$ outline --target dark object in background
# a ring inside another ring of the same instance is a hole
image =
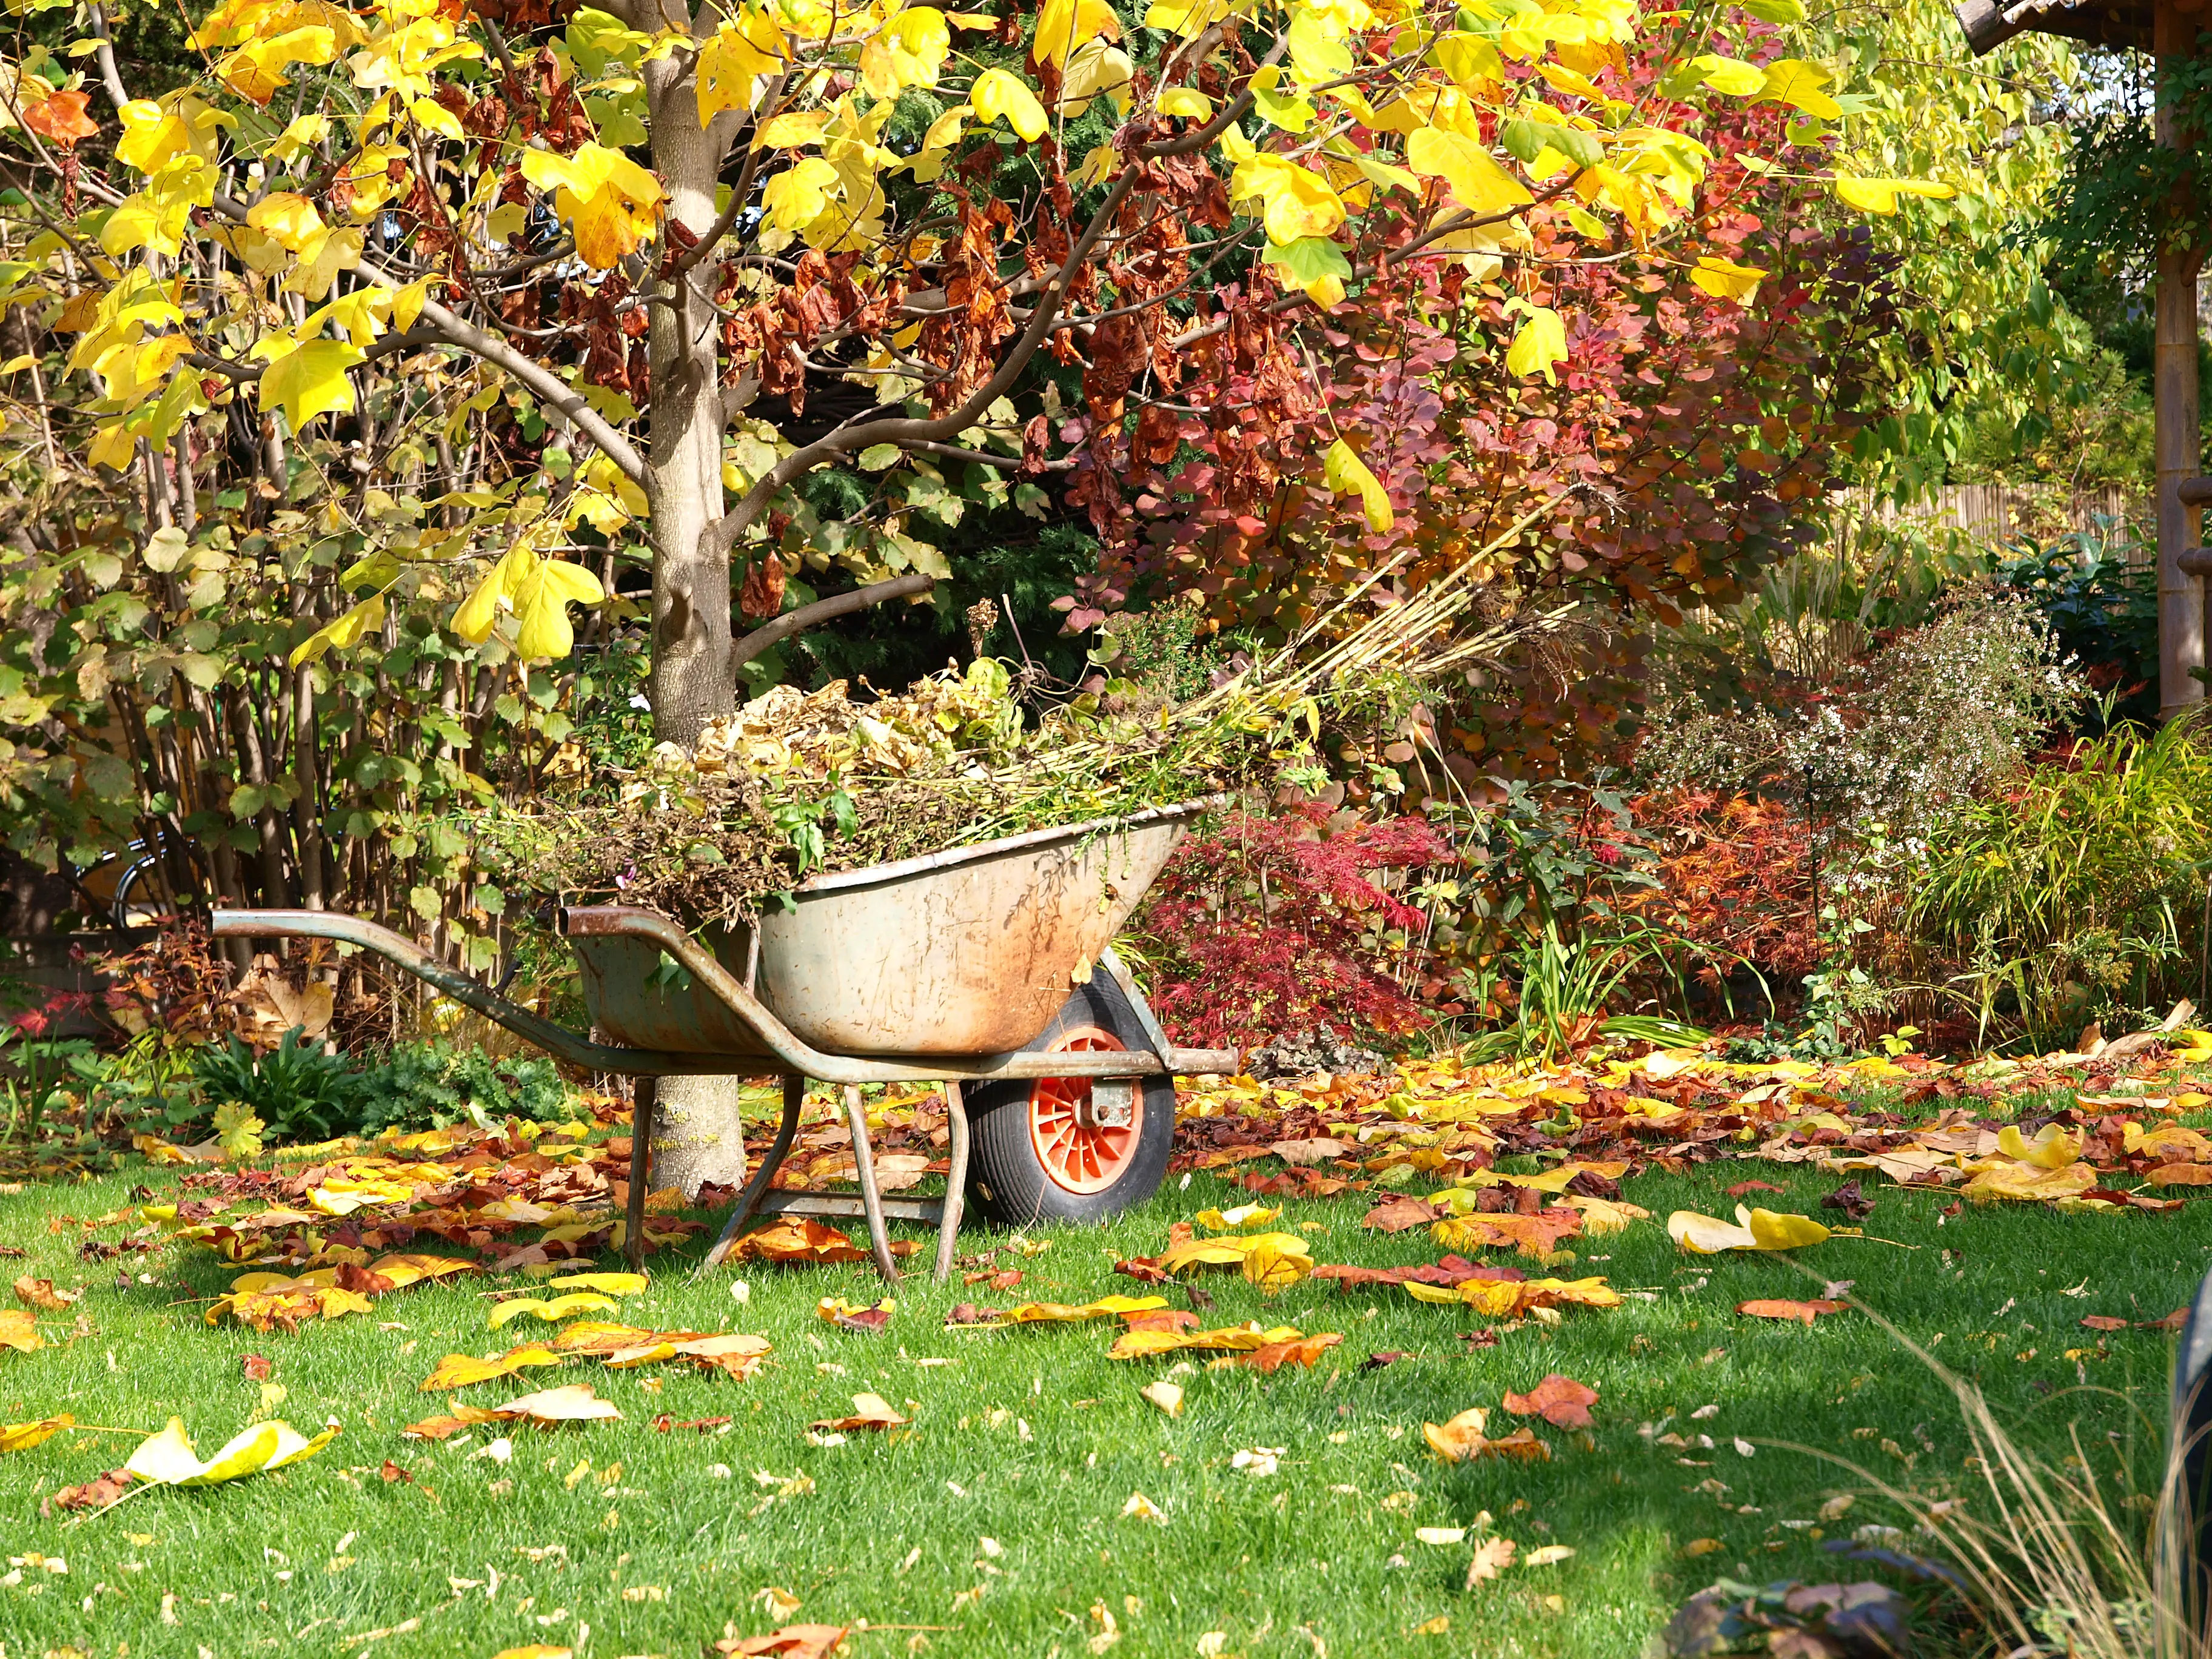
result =
[[[1655,1646],[1663,1659],[1706,1659],[1707,1656],[1746,1652],[1819,1656],[1820,1659],[1898,1659],[1911,1651],[1912,1603],[1899,1591],[1875,1581],[1812,1585],[1790,1580],[1758,1587],[1723,1579],[1690,1600],[1667,1626]]]
[[[2182,1594],[2183,1607],[2212,1609],[2212,1273],[2205,1275],[2188,1310],[2177,1353],[2171,1395],[2169,1457],[2179,1455],[2181,1466],[2179,1496],[2187,1523],[2183,1540],[2188,1552],[2186,1588]]]
[[[2159,714],[2157,579],[2154,564],[2130,562],[2129,553],[2135,544],[2124,528],[2102,525],[2112,535],[2089,532],[2070,533],[2040,549],[2027,544],[1993,570],[1996,581],[2028,598],[2049,624],[2063,650],[2077,660],[2095,693],[2114,696],[2110,724],[2154,725]],[[2104,729],[2093,718],[2084,723],[2095,730]]]

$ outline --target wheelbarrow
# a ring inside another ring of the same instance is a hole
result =
[[[1103,1219],[1151,1196],[1166,1172],[1176,1109],[1175,1076],[1234,1072],[1237,1051],[1188,1049],[1171,1044],[1110,944],[1206,801],[1193,801],[811,878],[794,889],[789,906],[696,938],[657,912],[620,905],[557,908],[555,922],[576,954],[592,1032],[580,1034],[517,1005],[393,931],[354,916],[300,909],[216,910],[210,930],[217,938],[324,937],[368,950],[575,1067],[637,1078],[625,1244],[634,1266],[640,1261],[657,1078],[686,1074],[781,1074],[784,1092],[779,1129],[704,1265],[715,1266],[756,1215],[863,1217],[881,1274],[897,1280],[886,1219],[937,1224],[936,1279],[949,1276],[967,1194],[1000,1223]],[[950,1172],[943,1200],[884,1199],[877,1179],[860,1085],[937,1081],[947,1102]],[[808,1079],[842,1085],[858,1176],[859,1197],[775,1190],[775,1180],[794,1140]]]

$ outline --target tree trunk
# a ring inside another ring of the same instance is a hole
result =
[[[653,632],[649,693],[657,738],[693,746],[708,720],[733,708],[728,557],[716,544],[702,545],[702,533],[722,515],[721,402],[718,373],[719,318],[701,289],[713,280],[704,266],[678,283],[658,285],[670,302],[652,305],[648,336],[650,400],[647,491],[653,541]],[[700,236],[716,219],[716,182],[738,124],[726,112],[702,131],[693,76],[675,55],[645,66],[654,166],[669,192],[668,219]],[[679,1187],[691,1197],[704,1181],[740,1186],[746,1172],[736,1077],[670,1077],[659,1082],[651,1187]],[[655,259],[678,246],[672,238],[652,249]]]

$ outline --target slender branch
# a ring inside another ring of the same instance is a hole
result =
[[[105,89],[118,110],[131,100],[121,81],[112,47],[112,37],[104,7],[95,3],[89,9],[89,20],[98,41],[95,50],[96,59]]]
[[[421,314],[444,342],[460,347],[507,373],[591,440],[630,481],[643,486],[647,477],[646,465],[632,444],[595,411],[583,396],[550,369],[453,313],[434,301],[425,301]]]
[[[729,654],[729,670],[733,678],[738,669],[787,637],[820,623],[870,608],[896,599],[930,592],[935,585],[936,578],[918,572],[819,600],[779,616],[735,641]]]

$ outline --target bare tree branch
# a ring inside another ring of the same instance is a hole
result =
[[[757,658],[778,642],[817,623],[902,598],[930,592],[935,586],[936,578],[918,572],[819,600],[779,616],[735,641],[730,650],[729,671],[732,676],[744,664]]]

